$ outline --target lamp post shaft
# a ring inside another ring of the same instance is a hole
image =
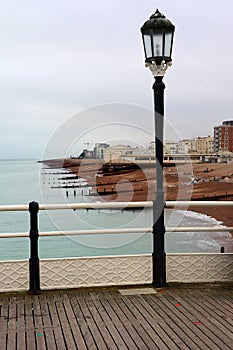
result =
[[[154,95],[154,105],[155,127],[155,137],[156,159],[156,198],[153,203],[153,245],[152,262],[153,268],[152,285],[155,287],[162,287],[167,286],[166,279],[166,256],[164,244],[165,227],[164,224],[164,208],[165,204],[164,200],[163,179],[163,139],[164,117],[164,93],[165,85],[163,82],[163,76],[156,76],[155,81],[153,85]]]

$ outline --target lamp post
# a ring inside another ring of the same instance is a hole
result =
[[[156,157],[156,197],[153,203],[153,243],[152,264],[153,268],[152,285],[155,287],[163,287],[167,285],[166,280],[166,255],[164,245],[165,228],[164,223],[164,209],[165,203],[163,185],[163,138],[164,116],[164,93],[165,85],[163,82],[163,77],[167,69],[172,63],[171,57],[172,53],[173,38],[175,29],[174,25],[162,14],[157,10],[144,24],[141,29],[145,54],[145,61],[146,65],[151,71],[155,79],[153,86],[154,96],[155,137]]]

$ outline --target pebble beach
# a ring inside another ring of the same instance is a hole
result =
[[[91,194],[93,201],[98,194],[98,200],[111,201],[140,201],[153,200],[155,197],[155,188],[156,184],[155,179],[155,170],[154,166],[141,166],[136,169],[125,169],[110,171],[103,170],[103,161],[95,159],[68,159],[46,160],[46,164],[51,167],[68,169],[81,178],[85,178],[91,188]],[[233,200],[233,163],[226,164],[220,163],[202,163],[200,164],[182,164],[164,168],[164,188],[166,200],[199,200],[203,201],[208,200],[224,201]],[[190,206],[189,210],[195,211],[213,217],[224,225],[229,227],[233,227],[233,212],[232,207],[194,207]]]

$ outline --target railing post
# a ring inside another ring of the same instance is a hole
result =
[[[30,249],[29,270],[29,294],[33,294],[37,295],[41,293],[40,284],[39,258],[38,255],[38,217],[39,205],[38,203],[33,201],[29,203],[30,221],[30,229],[29,233],[30,241]]]

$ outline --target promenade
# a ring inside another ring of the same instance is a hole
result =
[[[211,284],[170,284],[170,288],[154,289],[149,286],[106,288],[43,291],[41,295],[33,296],[26,293],[8,294],[0,293],[0,339],[1,349],[14,350],[35,350],[42,349],[51,350],[76,349],[85,350],[108,349],[115,350],[120,349],[129,350],[139,349],[160,350],[167,349],[174,350],[178,349],[205,350],[231,350],[233,346],[233,283],[213,283]]]

